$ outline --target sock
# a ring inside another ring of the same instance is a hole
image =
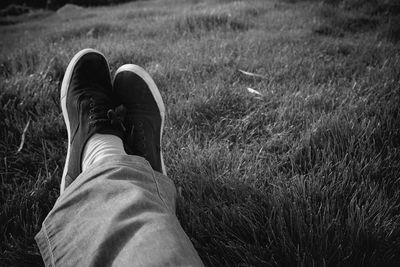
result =
[[[111,155],[127,155],[124,149],[122,140],[118,136],[107,134],[94,134],[88,141],[85,146],[82,159],[82,171],[84,171],[91,165],[97,161]]]

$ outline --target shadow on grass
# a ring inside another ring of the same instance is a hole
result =
[[[1,14],[0,17],[0,26],[4,26],[17,24],[19,23],[30,22],[34,20],[37,20],[46,18],[53,14],[53,12],[46,10],[33,10],[27,13],[16,15]]]
[[[353,12],[352,13],[344,11],[332,6],[327,5],[323,5],[319,10],[318,16],[321,17],[323,22],[313,31],[316,33],[322,35],[341,37],[345,35],[345,33],[353,33],[369,31],[376,29],[380,23],[379,19],[376,17],[372,17],[361,13]]]
[[[400,4],[397,0],[379,1],[362,1],[352,0],[348,1],[338,0],[322,2],[317,10],[317,16],[321,21],[314,31],[316,34],[338,37],[342,37],[347,33],[357,33],[371,31],[375,31],[379,32],[379,35],[391,41],[396,42],[400,40]]]

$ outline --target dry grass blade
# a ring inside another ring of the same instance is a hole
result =
[[[248,92],[259,95],[259,96],[263,96],[263,94],[256,90],[249,87],[247,89]]]
[[[31,118],[29,118],[28,121],[25,126],[21,137],[21,141],[18,149],[16,153],[20,153],[24,145],[26,137],[26,134],[30,125],[31,121]]]
[[[266,76],[254,73],[249,72],[239,69],[240,72],[246,75],[254,77],[263,78],[264,78],[265,80]]]

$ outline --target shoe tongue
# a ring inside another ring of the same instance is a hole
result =
[[[99,91],[91,91],[89,97],[99,102],[104,103],[109,103],[111,107],[113,101],[112,100],[112,96],[107,94],[105,93],[107,92]]]

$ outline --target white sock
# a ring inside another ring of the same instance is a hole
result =
[[[82,159],[82,171],[84,171],[92,164],[99,160],[111,155],[127,155],[124,149],[122,140],[118,136],[107,134],[94,134],[88,141],[85,146]]]

